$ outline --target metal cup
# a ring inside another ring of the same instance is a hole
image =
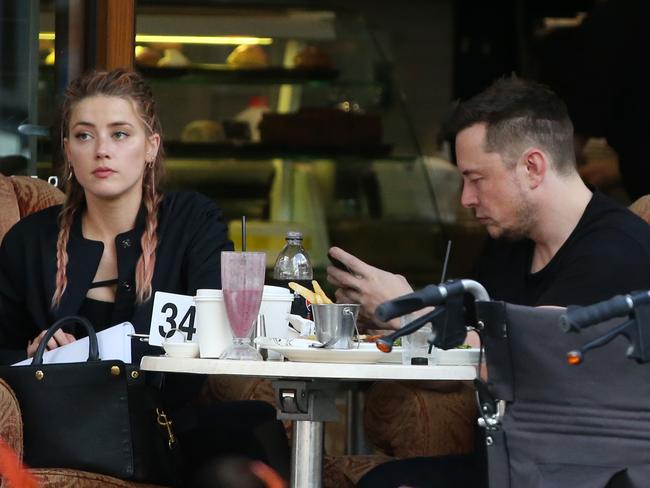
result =
[[[317,340],[323,344],[327,344],[326,348],[339,349],[351,349],[353,346],[353,335],[356,328],[356,321],[360,306],[357,304],[311,304],[314,319],[316,335]]]

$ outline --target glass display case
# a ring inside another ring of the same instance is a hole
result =
[[[136,66],[148,79],[158,101],[165,136],[170,188],[179,189],[193,188],[213,197],[224,209],[235,245],[240,246],[241,216],[247,216],[247,248],[267,251],[269,267],[282,247],[286,230],[301,229],[318,274],[327,264],[326,251],[330,244],[340,245],[376,265],[399,272],[424,283],[438,278],[446,245],[456,225],[459,182],[452,167],[422,158],[408,129],[407,115],[399,110],[397,96],[391,78],[390,67],[361,16],[351,10],[320,10],[291,8],[161,7],[146,5],[138,8],[136,20]]]
[[[417,284],[439,280],[447,240],[468,228],[457,205],[460,180],[449,164],[420,156],[405,113],[401,111],[391,78],[390,67],[361,16],[351,10],[316,10],[310,9],[155,6],[147,4],[136,10],[136,66],[149,80],[157,100],[164,130],[170,189],[195,189],[211,196],[221,205],[230,224],[231,237],[239,248],[242,214],[247,216],[247,249],[267,251],[269,267],[282,247],[286,230],[301,229],[318,274],[327,264],[326,249],[332,244],[340,245],[376,265],[405,274]]]
[[[477,230],[467,223],[458,205],[460,182],[456,170],[446,161],[422,157],[409,120],[392,79],[391,64],[361,16],[352,10],[210,5],[198,6],[144,1],[136,4],[135,68],[145,76],[153,90],[162,124],[169,190],[197,190],[213,198],[223,208],[236,249],[241,247],[241,216],[247,216],[247,249],[266,251],[270,268],[282,247],[287,230],[302,230],[319,280],[327,264],[327,247],[338,244],[377,266],[404,274],[416,286],[438,280],[448,239]],[[40,94],[54,93],[51,53],[42,41]],[[45,139],[39,173],[46,177],[53,171]],[[464,273],[465,252],[453,251],[451,272]],[[54,118],[52,104],[40,103],[46,110],[38,114],[43,125],[52,125]],[[41,40],[45,39],[53,19],[41,12]]]

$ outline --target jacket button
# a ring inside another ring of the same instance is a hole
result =
[[[123,281],[122,283],[121,281],[121,287],[127,291],[131,291],[133,288],[133,284],[127,281]]]
[[[121,244],[123,248],[127,248],[131,247],[132,243],[131,239],[130,238],[126,238],[121,241]]]

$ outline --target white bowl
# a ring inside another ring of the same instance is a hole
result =
[[[162,346],[169,357],[190,358],[194,358],[199,356],[199,344],[190,342],[163,342]]]

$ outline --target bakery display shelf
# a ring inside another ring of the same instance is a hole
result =
[[[277,158],[292,159],[298,159],[306,161],[320,159],[344,159],[367,160],[386,158],[400,162],[412,162],[413,157],[398,157],[391,155],[392,144],[384,143],[380,144],[338,145],[292,144],[248,143],[225,142],[221,143],[193,143],[170,140],[166,140],[164,144],[165,153],[168,159],[177,158],[229,158],[255,160],[264,160]],[[52,153],[52,145],[49,139],[38,139],[38,150],[44,159],[48,159]]]
[[[336,80],[340,74],[337,69],[294,69],[279,67],[253,68],[233,68],[224,64],[197,64],[186,67],[151,67],[137,66],[137,70],[152,81],[164,81],[188,83],[257,84],[302,84],[312,82],[328,82]]]
[[[389,157],[392,150],[392,144],[345,145],[278,144],[260,143],[188,143],[177,141],[165,141],[165,150],[169,158],[222,158],[265,159],[280,158],[291,159],[343,159],[348,158],[373,159]]]

